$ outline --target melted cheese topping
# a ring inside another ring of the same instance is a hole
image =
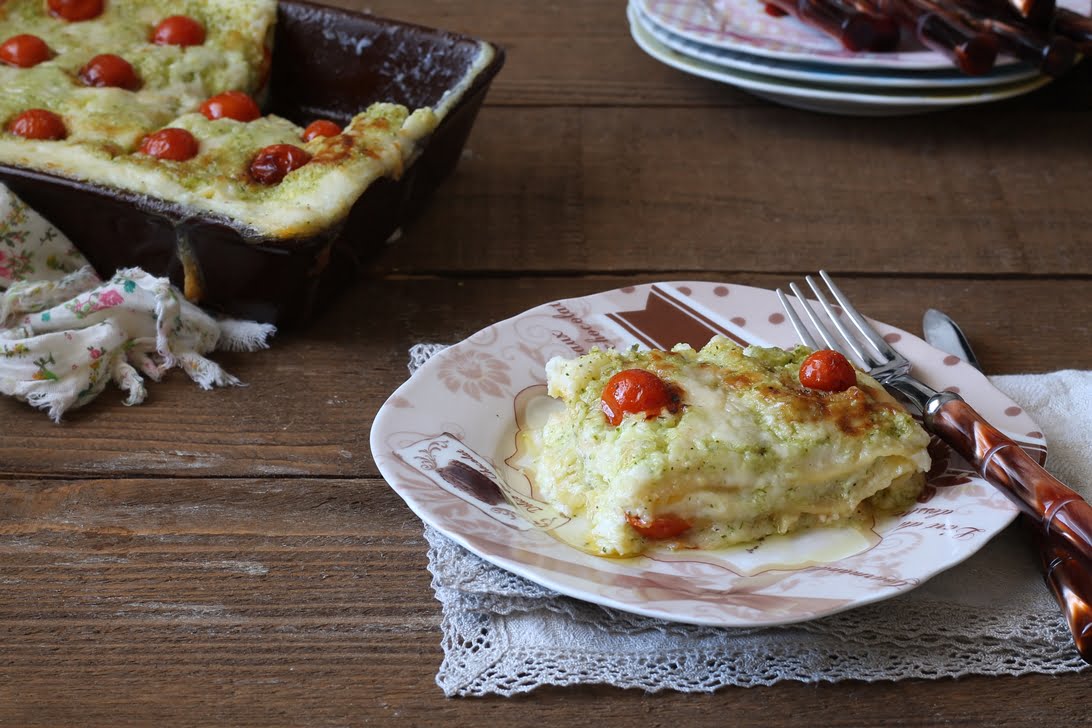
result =
[[[553,414],[542,429],[527,432],[529,450],[537,454],[529,475],[540,495],[569,516],[582,516],[588,521],[587,549],[595,553],[621,556],[639,554],[651,544],[627,522],[626,514],[646,523],[668,516],[686,520],[692,527],[672,542],[683,547],[714,548],[855,517],[862,506],[878,502],[881,493],[887,507],[906,506],[919,492],[929,465],[927,433],[874,380],[859,371],[857,386],[832,394],[802,387],[797,372],[809,350],[743,349],[718,336],[699,352],[682,345],[670,352],[598,351],[573,360],[552,359],[547,365],[549,395],[564,402],[564,409]],[[677,414],[627,415],[618,427],[610,426],[599,407],[603,388],[613,374],[628,368],[647,369],[681,390],[683,406]]]
[[[276,12],[276,0],[110,0],[102,17],[69,24],[48,16],[43,0],[9,0],[0,3],[0,40],[22,32],[40,36],[57,55],[28,70],[0,64],[0,125],[28,108],[45,108],[62,116],[69,133],[64,141],[35,141],[0,132],[0,162],[35,169],[119,189],[221,218],[255,236],[282,238],[317,234],[346,216],[365,189],[380,176],[399,176],[419,151],[420,142],[434,130],[440,118],[429,109],[410,110],[395,104],[376,104],[358,114],[338,136],[301,142],[302,128],[272,115],[245,124],[228,119],[210,121],[195,111],[206,98],[230,89],[258,93],[264,50],[271,41]],[[288,174],[281,183],[269,187],[249,178],[249,161],[265,146],[282,143],[298,145],[314,155],[311,162]],[[93,56],[104,51],[120,55],[133,65],[143,84],[136,92],[113,88],[84,88],[77,79],[78,70]],[[163,161],[138,153],[142,137],[163,127],[182,127],[193,133],[200,145],[198,156],[184,162]],[[202,22],[208,32],[205,44],[191,47],[157,46],[147,40],[157,21],[174,14],[186,14]],[[468,83],[492,59],[492,49],[483,44],[479,58],[464,81]],[[445,98],[442,113],[454,101]]]
[[[109,0],[101,16],[87,21],[69,23],[50,16],[43,0],[8,0],[0,5],[0,41],[23,32],[43,38],[55,56],[31,69],[0,65],[0,120],[5,121],[28,108],[45,108],[63,117],[69,134],[63,145],[83,145],[116,153],[133,151],[145,134],[170,124],[178,116],[195,110],[208,97],[231,89],[257,93],[265,45],[271,42],[276,15],[276,0]],[[92,57],[102,53],[118,54],[132,65],[143,85],[136,91],[81,86],[77,73]],[[203,45],[182,47],[149,43],[150,32],[161,19],[178,14],[191,16],[207,29]]]

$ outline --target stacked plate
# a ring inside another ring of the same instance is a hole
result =
[[[827,113],[863,115],[889,115],[913,113],[1004,99],[1033,91],[1050,81],[1029,65],[1001,55],[992,73],[974,77],[961,74],[944,55],[919,47],[903,47],[891,53],[856,53],[846,50],[837,40],[792,18],[767,15],[763,0],[630,0],[628,10],[632,36],[641,48],[657,60],[688,73],[727,83],[780,104]],[[1088,5],[1087,0],[1059,0],[1058,4],[1082,12],[1070,3]]]

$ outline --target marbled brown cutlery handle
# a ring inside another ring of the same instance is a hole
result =
[[[938,5],[948,10],[969,26],[981,32],[992,34],[998,39],[1002,50],[1022,60],[1035,64],[1042,73],[1055,77],[1060,76],[1074,64],[1078,54],[1077,45],[1067,37],[1051,33],[1028,22],[1006,5],[999,5],[991,0],[936,0]]]
[[[1014,24],[990,18],[981,18],[977,27],[994,34],[1000,39],[1002,48],[1018,58],[1037,65],[1041,72],[1052,77],[1059,77],[1073,66],[1078,55],[1078,46],[1066,36],[1040,33],[1030,28],[1022,28]]]
[[[1092,19],[1064,8],[1060,8],[1055,11],[1053,28],[1054,32],[1064,36],[1077,43],[1081,52],[1087,54],[1092,53]]]
[[[1092,601],[1092,571],[1074,555],[1066,545],[1036,528],[1035,533],[1045,579],[1063,612],[1079,654],[1087,662],[1092,664]]]
[[[1059,538],[1086,569],[1092,569],[1092,506],[1077,493],[1049,474],[1014,442],[991,425],[962,399],[949,399],[931,412],[927,419],[932,430],[976,468],[985,479],[997,487],[1034,520],[1045,535],[1050,534]]]
[[[844,0],[765,0],[767,5],[771,5],[807,24],[835,38],[847,49],[853,51],[892,51],[897,47],[899,40],[899,29],[895,20],[886,16],[859,10]]]
[[[928,0],[856,0],[861,4],[875,8],[877,12],[887,14],[894,18],[902,25],[923,45],[946,56],[966,75],[984,75],[993,69],[999,49],[998,39],[991,34],[979,32],[968,26],[952,14]]]
[[[1084,567],[1060,537],[1042,531],[1036,519],[1024,513],[1021,520],[1031,533],[1040,557],[1044,578],[1060,607],[1068,625],[1079,653],[1084,660],[1092,665],[1092,571]],[[923,317],[922,325],[927,342],[966,361],[981,372],[980,366],[964,334],[950,317],[934,309],[929,309]]]
[[[981,14],[1010,22],[1024,22],[1031,26],[1044,30],[1048,30],[1057,9],[1056,0],[952,0],[960,5],[969,5],[978,9]]]

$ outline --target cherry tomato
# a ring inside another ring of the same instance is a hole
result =
[[[641,369],[628,369],[615,374],[608,382],[601,397],[601,407],[610,424],[617,426],[622,422],[624,413],[646,413],[648,417],[653,417],[666,408],[670,412],[677,412],[680,406],[679,390],[665,382],[654,373]]]
[[[177,161],[185,161],[195,157],[199,150],[199,143],[188,130],[177,128],[165,128],[146,136],[142,141],[140,151],[145,154],[164,160]]]
[[[250,173],[253,179],[259,183],[267,185],[279,184],[288,173],[303,166],[309,162],[312,155],[298,147],[286,144],[275,144],[262,149],[253,159],[250,166]]]
[[[71,22],[90,20],[102,14],[104,7],[104,0],[48,0],[49,13],[53,16]]]
[[[78,75],[81,81],[85,86],[98,87],[115,87],[130,90],[135,90],[140,87],[140,81],[130,63],[121,57],[113,54],[102,54],[94,57],[81,68]]]
[[[304,142],[308,142],[317,137],[325,137],[336,136],[342,132],[342,128],[334,122],[326,120],[317,120],[308,125],[302,134],[301,137]]]
[[[51,52],[46,43],[38,36],[27,34],[21,34],[12,37],[0,44],[0,62],[13,66],[23,68],[32,67],[50,58]]]
[[[25,111],[11,119],[7,125],[7,131],[15,135],[34,140],[61,140],[67,136],[67,131],[64,123],[60,116],[47,110],[35,108]]]
[[[201,105],[200,112],[210,120],[225,118],[233,119],[242,122],[248,122],[261,117],[261,112],[256,102],[246,93],[239,91],[228,91],[209,98]]]
[[[206,35],[204,26],[196,20],[188,16],[177,15],[166,18],[159,23],[153,31],[151,38],[152,43],[159,45],[194,46],[204,44]]]
[[[843,391],[856,384],[856,374],[855,370],[848,360],[841,353],[831,350],[820,350],[813,353],[806,358],[800,368],[799,377],[802,384],[808,388],[834,392]]]
[[[690,529],[692,524],[688,521],[673,514],[666,514],[646,521],[630,513],[625,513],[626,522],[642,536],[651,539],[664,539],[677,537]]]

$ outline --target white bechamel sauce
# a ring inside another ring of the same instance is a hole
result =
[[[575,519],[562,537],[589,552],[619,556],[633,555],[650,546],[626,520],[627,513],[646,522],[667,514],[693,525],[679,540],[681,548],[719,548],[816,525],[856,525],[864,517],[871,523],[871,509],[857,510],[862,501],[893,486],[902,494],[920,487],[922,473],[929,468],[928,436],[881,388],[861,373],[857,387],[830,396],[814,393],[793,380],[800,363],[787,352],[747,355],[729,341],[716,338],[700,353],[682,349],[669,353],[596,351],[574,360],[552,360],[547,366],[549,394],[562,400],[566,407],[549,415],[544,425],[525,429],[526,471],[542,498]],[[681,389],[683,406],[676,412],[627,415],[619,425],[610,425],[599,409],[599,397],[612,374],[630,368],[648,369]]]

